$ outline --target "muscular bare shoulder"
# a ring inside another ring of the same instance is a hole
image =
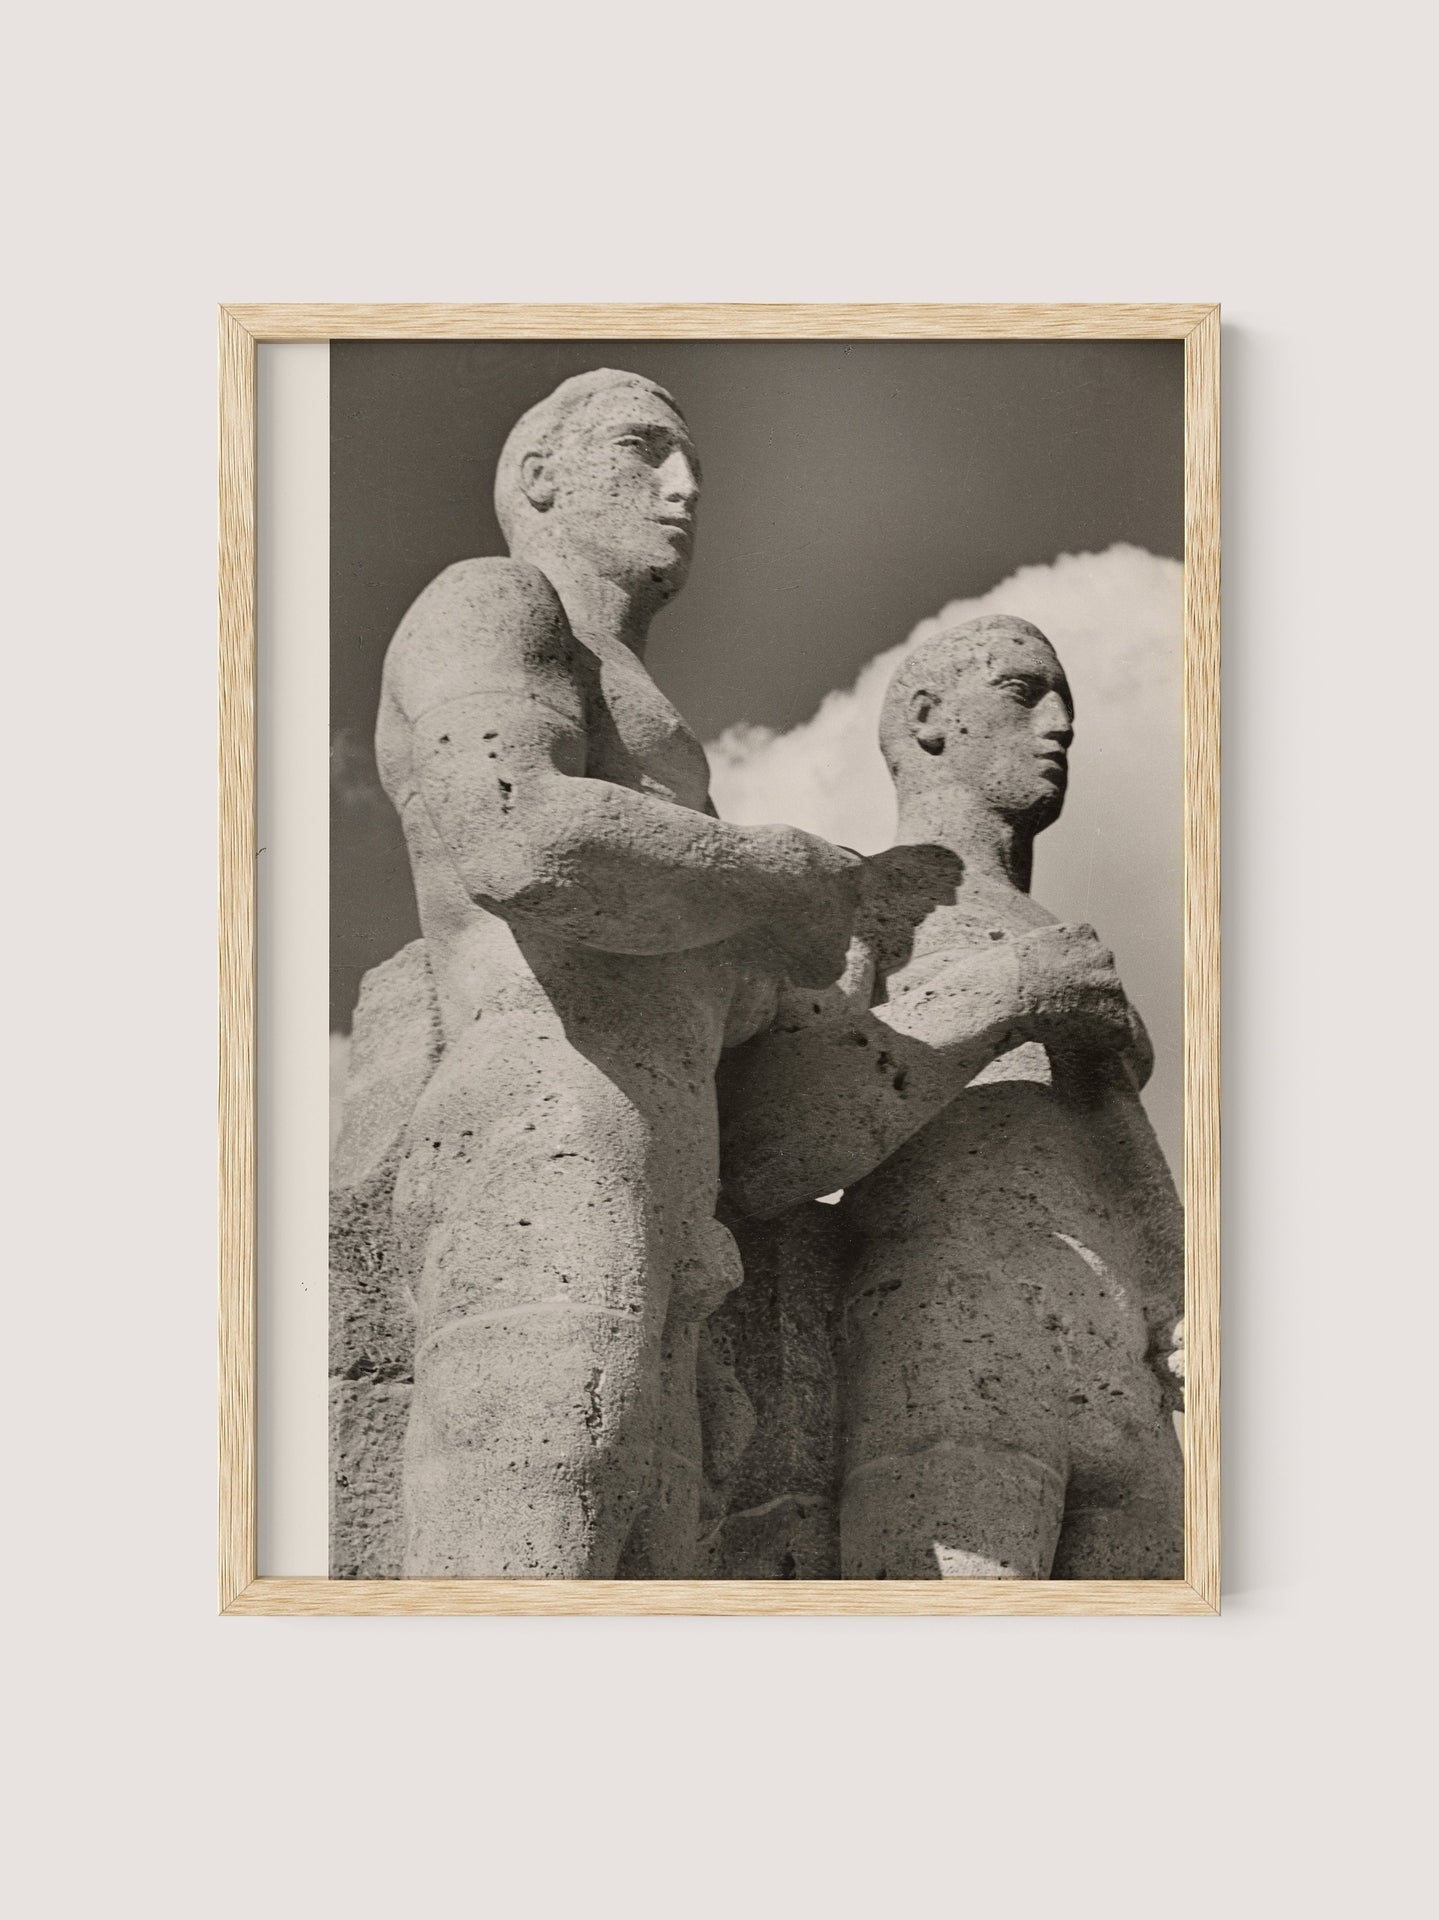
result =
[[[499,558],[466,560],[448,567],[423,591],[404,616],[387,652],[384,672],[385,692],[410,722],[446,703],[485,694],[522,696],[572,708],[578,693],[578,654],[564,611],[551,584],[538,569],[522,562]]]

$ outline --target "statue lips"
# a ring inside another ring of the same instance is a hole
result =
[[[694,525],[693,517],[688,515],[677,515],[673,516],[657,516],[657,522],[660,526],[682,533],[688,541],[693,539]]]
[[[1043,770],[1055,779],[1056,784],[1063,786],[1067,784],[1067,754],[1061,750],[1055,750],[1039,755]]]

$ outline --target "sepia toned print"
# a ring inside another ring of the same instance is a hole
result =
[[[705,751],[645,666],[650,622],[684,587],[695,552],[704,469],[681,399],[644,374],[599,367],[569,376],[512,424],[497,461],[494,512],[509,555],[456,560],[417,595],[385,651],[371,781],[353,744],[338,755],[359,819],[399,818],[421,935],[365,975],[348,1040],[333,1177],[331,1567],[336,1577],[651,1580],[1179,1580],[1183,1573],[1183,1462],[1176,1432],[1185,1253],[1175,1183],[1139,1098],[1155,1054],[1109,950],[1088,922],[1049,914],[1030,895],[1035,837],[1061,818],[1079,719],[1055,645],[1019,606],[1088,638],[1131,722],[1178,673],[1177,563],[1120,542],[997,582],[1005,611],[934,619],[860,675],[849,707],[898,789],[898,821],[847,826],[858,852],[774,773],[806,733],[731,729]],[[1142,855],[1134,913],[1179,925],[1178,845],[1168,866]],[[1043,447],[1043,404],[991,483],[1013,492]],[[1172,594],[1128,669],[1112,635]],[[843,786],[814,722],[810,774]],[[1178,751],[1153,781],[1156,812],[1179,787]],[[1177,1032],[1178,1006],[1151,993],[1150,1022]]]

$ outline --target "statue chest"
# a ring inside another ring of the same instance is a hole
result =
[[[590,704],[587,770],[590,775],[692,808],[703,809],[708,796],[709,768],[702,746],[643,669],[604,662],[594,682]]]

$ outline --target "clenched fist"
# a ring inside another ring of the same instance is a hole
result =
[[[1096,1051],[1127,1051],[1138,1046],[1143,1030],[1129,1003],[1115,966],[1114,957],[1090,925],[1057,925],[1042,927],[1019,937],[1014,944],[1020,968],[1020,989],[1025,1022],[1036,1038],[1063,1048]]]

